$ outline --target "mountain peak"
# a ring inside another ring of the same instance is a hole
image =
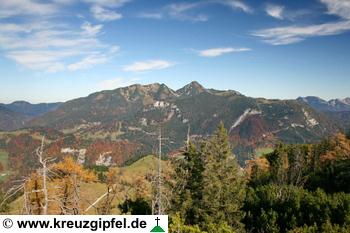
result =
[[[318,110],[323,111],[331,112],[344,111],[349,111],[350,109],[350,100],[349,98],[341,99],[333,99],[328,101],[328,102],[318,97],[312,96],[308,96],[306,97],[299,97],[297,100],[304,102],[309,105]]]
[[[200,84],[196,81],[192,81],[192,82],[188,84],[175,92],[181,96],[192,96],[197,95],[204,92],[207,92],[207,90]]]
[[[315,96],[307,96],[305,97],[298,97],[297,100],[303,101],[307,103],[311,103],[316,102],[327,104],[327,103],[328,102],[323,99],[319,97]]]
[[[347,104],[350,105],[350,98],[348,97],[342,100]]]
[[[164,84],[154,83],[146,85],[136,84],[129,86],[121,88],[115,89],[126,99],[132,101],[142,98],[140,99],[151,97],[158,100],[162,100],[167,99],[167,98],[176,96],[176,93],[171,89]]]
[[[198,88],[203,88],[203,86],[199,83],[196,81],[193,81],[187,85],[190,86]]]

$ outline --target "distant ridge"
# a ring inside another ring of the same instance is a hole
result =
[[[164,149],[165,153],[182,148],[190,125],[190,133],[195,140],[200,140],[213,132],[221,121],[225,123],[225,128],[230,129],[230,139],[234,146],[234,151],[239,157],[241,164],[259,148],[271,147],[278,141],[289,143],[303,143],[314,142],[334,133],[339,129],[338,124],[331,120],[326,115],[311,107],[303,101],[293,100],[273,100],[247,97],[233,90],[222,90],[208,89],[194,81],[175,91],[163,84],[156,83],[145,85],[136,84],[111,90],[93,93],[86,97],[71,100],[61,104],[54,110],[34,118],[26,126],[31,127],[49,127],[66,132],[70,132],[80,138],[96,138],[108,140],[125,140],[141,145],[140,153],[145,154],[152,153],[155,137],[161,124],[165,135],[171,139],[171,143]]]
[[[24,127],[25,123],[32,118],[37,117],[46,113],[50,111],[56,110],[61,103],[48,103],[32,104],[28,102],[24,101],[17,101],[10,104],[0,104],[0,130],[15,130]]]
[[[343,129],[348,130],[350,130],[350,98],[338,99],[334,99],[327,101],[324,100],[318,97],[310,96],[306,97],[299,97],[298,100],[306,103],[315,109],[324,113],[341,124]]]
[[[318,110],[323,111],[337,112],[350,111],[350,98],[340,99],[334,99],[327,101],[315,96],[308,96],[306,97],[299,97],[298,100],[306,103]]]
[[[29,117],[35,117],[43,114],[49,111],[55,110],[62,103],[56,102],[58,103],[46,103],[32,104],[28,102],[24,101],[16,101],[10,104],[0,104],[0,106],[2,106],[12,111],[23,115]]]

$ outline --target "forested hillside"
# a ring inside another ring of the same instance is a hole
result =
[[[93,140],[98,139],[112,142],[126,140],[141,146],[140,155],[153,153],[153,146],[157,139],[159,126],[162,126],[163,134],[171,140],[164,149],[167,152],[175,152],[183,147],[189,129],[192,140],[201,140],[213,133],[218,124],[222,121],[228,130],[230,143],[233,151],[238,157],[239,163],[243,166],[245,161],[262,150],[271,149],[278,140],[287,143],[315,143],[324,137],[332,135],[341,129],[339,124],[321,112],[314,109],[307,104],[296,100],[274,100],[248,97],[232,90],[216,90],[206,88],[194,81],[178,90],[173,90],[164,84],[133,85],[112,90],[93,93],[86,97],[75,99],[63,103],[55,110],[33,119],[26,125],[30,127],[40,127],[53,128],[67,134],[72,134],[81,140],[89,139]]]
[[[228,133],[223,124],[207,139],[198,144],[189,143],[182,153],[162,163],[163,171],[159,177],[157,172],[158,160],[151,155],[125,167],[111,167],[101,166],[85,167],[68,155],[60,161],[48,159],[42,144],[38,143],[33,162],[37,168],[21,182],[14,185],[3,185],[0,196],[2,212],[16,214],[164,214],[170,215],[170,232],[196,233],[237,232],[348,232],[350,228],[350,168],[350,135],[339,134],[333,137],[324,139],[321,143],[292,145],[278,143],[272,152],[257,157],[247,162],[247,166],[244,170],[238,165],[236,156],[232,154]],[[44,179],[48,183],[46,191],[42,191]],[[159,179],[162,186],[159,190]]]

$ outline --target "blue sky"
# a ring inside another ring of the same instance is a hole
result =
[[[282,0],[278,1],[244,0],[213,0],[191,1],[142,0],[14,0],[2,2],[0,6],[0,102],[8,103],[17,100],[26,100],[34,103],[62,101],[84,96],[96,91],[115,88],[135,83],[147,84],[155,82],[164,83],[175,90],[195,79],[206,87],[211,88],[236,90],[248,96],[285,99],[309,95],[315,95],[326,99],[350,97],[350,0]]]

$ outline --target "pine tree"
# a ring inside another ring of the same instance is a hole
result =
[[[200,152],[198,151],[193,143],[189,143],[188,147],[184,154],[184,158],[178,161],[176,169],[178,187],[174,190],[178,192],[173,201],[173,205],[175,212],[179,212],[185,224],[193,225],[198,224],[201,220],[199,211],[202,198],[202,185],[203,179],[202,174],[204,169],[202,157]]]
[[[205,230],[213,229],[213,226],[219,228],[224,225],[234,231],[242,232],[244,228],[241,222],[244,214],[242,210],[241,210],[245,196],[245,183],[236,159],[233,155],[229,143],[227,131],[222,122],[219,127],[212,137],[206,142],[203,149],[203,153],[205,158],[204,165],[205,169],[203,173],[203,181],[202,186],[203,188],[201,206],[201,214],[204,219],[202,226]]]

